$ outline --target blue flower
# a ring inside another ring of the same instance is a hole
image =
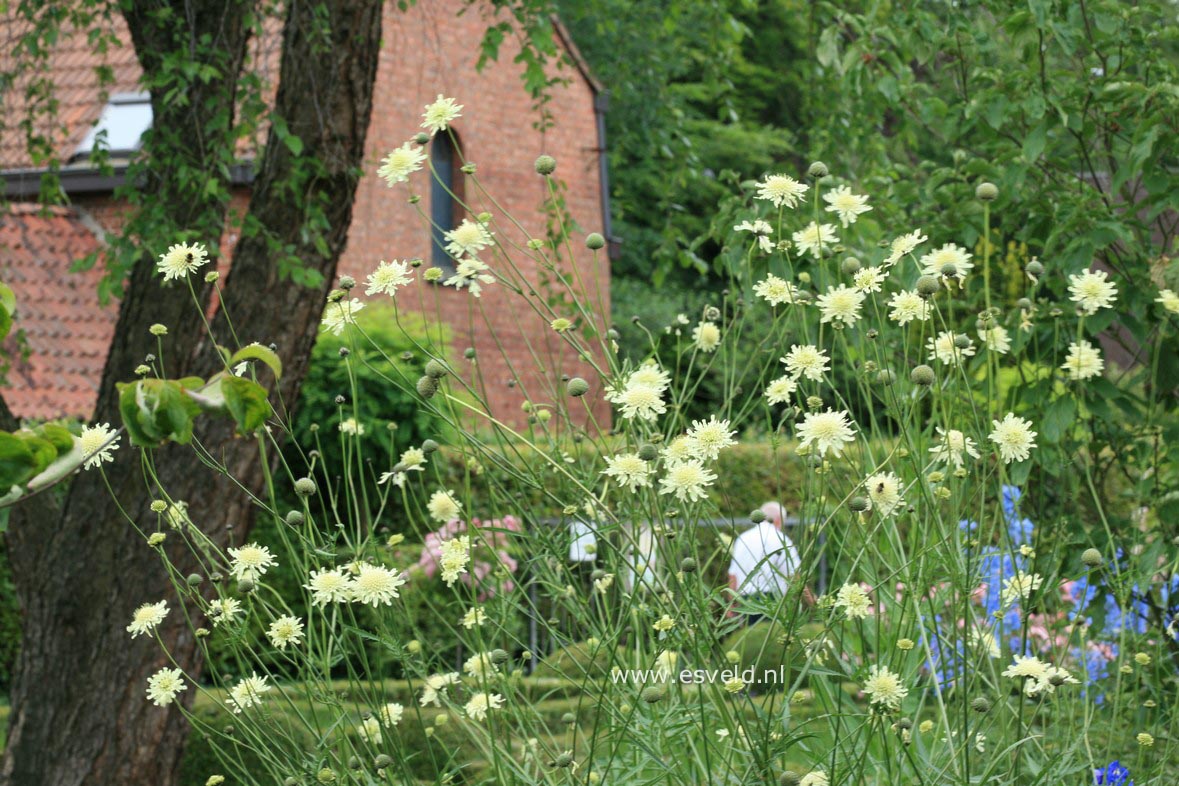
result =
[[[1133,782],[1130,778],[1130,773],[1128,769],[1120,764],[1119,760],[1114,760],[1104,768],[1095,771],[1095,777],[1094,784],[1097,786],[1134,786]]]

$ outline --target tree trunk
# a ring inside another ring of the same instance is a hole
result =
[[[79,474],[59,504],[46,494],[15,510],[8,535],[14,580],[23,615],[22,646],[15,672],[8,744],[0,770],[0,783],[24,786],[127,785],[166,786],[174,782],[188,728],[177,708],[157,708],[145,699],[146,678],[168,661],[155,640],[129,637],[126,627],[136,606],[168,597],[170,612],[159,633],[174,660],[192,676],[201,672],[197,649],[157,555],[121,514],[119,506],[147,532],[157,529],[137,450],[124,444],[104,470],[117,504],[98,469]],[[380,41],[380,0],[343,0],[319,6],[292,2],[285,25],[281,74],[274,110],[304,145],[299,157],[271,131],[253,188],[248,220],[261,231],[244,236],[237,247],[213,331],[227,345],[226,312],[241,342],[275,343],[285,369],[277,392],[285,403],[297,398],[329,284],[345,244],[369,119]],[[146,256],[132,273],[103,377],[96,420],[119,422],[114,382],[128,378],[150,349],[148,326],[159,321],[170,327],[165,349],[169,376],[206,375],[218,368],[214,346],[203,336],[186,286],[162,287]],[[253,513],[248,498],[230,479],[203,468],[190,449],[171,445],[154,451],[155,470],[171,498],[187,500],[191,518],[219,545],[243,542]],[[248,34],[249,4],[233,0],[183,3],[190,25],[208,24],[238,54],[228,56],[222,95],[231,95]],[[254,440],[234,438],[225,420],[199,420],[198,439],[249,490],[262,486],[262,472]],[[166,162],[176,146],[193,145],[203,122],[214,122],[215,101],[190,101],[168,133],[151,139],[152,160]],[[146,73],[159,64],[161,16],[138,2],[124,12]],[[171,203],[176,226],[221,226],[225,204]],[[274,247],[324,276],[317,287],[300,287],[280,278]],[[162,90],[152,90],[157,130],[169,115]],[[159,199],[177,199],[179,189],[164,176],[155,186]],[[182,550],[169,548],[169,557],[183,573],[194,569]],[[322,206],[317,226],[308,231],[309,204]],[[191,704],[195,689],[180,695]],[[198,621],[202,610],[188,608]],[[211,88],[201,98],[217,97]]]

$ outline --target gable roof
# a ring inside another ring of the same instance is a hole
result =
[[[7,373],[8,384],[1,392],[13,413],[22,418],[42,419],[68,416],[91,417],[117,315],[117,303],[100,304],[97,293],[102,271],[99,267],[80,273],[69,272],[72,262],[100,248],[100,240],[75,211],[60,207],[42,209],[35,206],[15,205],[0,215],[0,278],[15,291],[17,306],[12,332],[0,349],[12,364]],[[23,333],[29,359],[22,358],[16,334]]]

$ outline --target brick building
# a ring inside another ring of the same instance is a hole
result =
[[[422,258],[425,266],[449,264],[419,211],[444,224],[457,225],[465,213],[421,171],[409,183],[421,202],[411,205],[404,187],[390,189],[375,173],[380,158],[418,132],[422,109],[440,93],[455,98],[465,109],[454,126],[460,151],[438,136],[428,149],[436,168],[450,178],[473,212],[492,209],[483,190],[535,237],[545,237],[547,185],[533,170],[534,159],[543,152],[557,159],[566,208],[580,233],[609,232],[602,113],[605,99],[564,30],[557,25],[557,37],[569,58],[548,108],[556,123],[542,132],[537,128],[538,114],[521,81],[521,70],[507,41],[497,61],[478,72],[479,43],[489,22],[484,9],[459,0],[430,0],[402,13],[393,2],[385,3],[382,51],[375,85],[373,118],[347,246],[338,271],[361,280],[382,260]],[[117,231],[125,211],[110,195],[151,116],[137,90],[139,68],[120,19],[114,19],[115,33],[124,44],[99,57],[91,52],[84,32],[63,39],[50,61],[60,107],[55,142],[70,206],[45,212],[35,209],[39,173],[28,159],[22,135],[10,120],[0,134],[0,162],[8,206],[0,216],[0,277],[16,291],[19,309],[14,329],[22,331],[29,355],[13,358],[4,395],[16,415],[29,418],[90,417],[118,306],[99,304],[96,287],[100,272],[69,273],[72,262],[101,246],[104,233]],[[398,306],[439,313],[450,325],[456,351],[475,347],[493,413],[517,422],[525,391],[539,402],[550,398],[543,388],[564,373],[589,375],[589,368],[557,340],[545,319],[523,307],[502,285],[484,288],[481,313],[471,320],[468,292],[422,282],[398,295]],[[595,257],[577,241],[571,278],[583,282],[603,324],[609,315],[609,262],[603,253]],[[95,171],[86,156],[96,128],[106,128],[115,171],[113,178]],[[277,36],[259,36],[251,49],[256,68],[277,74]],[[250,156],[248,149],[236,174],[238,208],[249,202]],[[537,286],[540,274],[524,255],[512,255],[526,280]],[[522,243],[523,236],[501,220],[499,239],[507,245]],[[109,66],[115,83],[100,89],[95,67]],[[459,157],[477,166],[478,187],[461,172]],[[227,234],[220,243],[230,255],[236,238]]]

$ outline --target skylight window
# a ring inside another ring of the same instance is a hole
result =
[[[72,160],[88,157],[99,143],[100,134],[106,135],[101,145],[112,155],[127,155],[139,149],[142,135],[152,126],[152,110],[148,93],[125,93],[111,96],[96,124],[89,131],[76,150]]]

